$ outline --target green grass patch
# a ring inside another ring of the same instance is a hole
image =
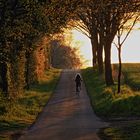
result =
[[[101,138],[101,139],[106,140],[140,140],[140,122],[135,122],[131,121],[133,122],[127,122],[113,125],[113,126],[103,129],[101,129],[98,133]]]
[[[134,90],[134,85],[137,89],[139,84],[139,77],[137,77],[139,74],[139,66],[134,65],[133,64],[132,69],[130,63],[129,65],[124,64],[123,67],[123,73],[127,73],[126,77],[127,79],[127,83],[125,79],[125,83],[126,84],[121,86],[121,94],[117,94],[117,85],[112,86],[108,87],[105,85],[104,76],[105,75],[99,75],[97,69],[89,68],[82,70],[82,74],[86,85],[91,102],[93,108],[97,115],[104,118],[109,119],[117,118],[138,117],[140,116],[140,93],[138,90]],[[118,122],[120,121],[111,123],[111,126],[107,128],[101,129],[98,134],[103,140],[140,140],[140,121],[136,121],[132,120],[134,121],[129,121],[123,122],[125,121]]]
[[[125,84],[129,85],[133,90],[140,90],[140,63],[123,63],[122,66],[122,72],[124,76],[124,80]],[[113,67],[116,71],[118,68],[118,64],[113,64]]]
[[[60,70],[55,69],[51,69],[47,71],[46,70],[46,75],[40,80],[39,84],[32,85],[30,89],[31,90],[25,91],[25,93],[17,99],[15,100],[9,100],[1,95],[0,96],[0,139],[8,139],[9,136],[8,136],[4,134],[8,132],[6,131],[14,131],[21,130],[31,125],[36,119],[36,118],[43,108],[47,103],[51,96],[55,88],[60,75]]]
[[[140,116],[140,93],[138,92],[134,92],[130,87],[126,85],[122,85],[121,88],[121,94],[117,94],[117,85],[106,87],[105,82],[103,76],[99,76],[97,69],[89,68],[82,70],[82,74],[88,91],[90,99],[91,99],[91,103],[95,111],[99,116],[104,117],[110,118],[111,117],[127,117],[136,116]]]

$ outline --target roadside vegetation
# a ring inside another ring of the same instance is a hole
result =
[[[35,84],[31,86],[30,90],[27,91],[19,97],[17,98],[7,100],[7,98],[3,97],[1,93],[0,96],[0,139],[8,140],[13,138],[10,138],[15,135],[20,135],[24,129],[29,127],[36,119],[39,114],[50,98],[55,88],[55,87],[60,75],[60,70],[56,69],[51,69],[46,71],[46,75],[40,80],[38,84]]]
[[[140,115],[140,111],[139,113],[140,107],[140,91],[139,93],[140,78],[138,75],[140,74],[139,70],[140,68],[140,64],[123,64],[122,70],[123,76],[123,80],[121,87],[121,93],[117,94],[117,81],[114,85],[110,86],[106,86],[105,82],[104,77],[103,75],[99,75],[98,72],[97,68],[88,68],[83,70],[82,72],[83,76],[88,92],[91,102],[92,105],[96,114],[104,119],[112,121],[113,120],[112,126],[108,128],[101,130],[100,135],[102,135],[107,140],[111,139],[110,140],[114,139],[121,140],[127,139],[136,140],[140,139],[140,121],[137,121],[137,124],[135,118],[138,118]],[[114,69],[116,72],[118,67],[115,63]],[[117,124],[121,121],[123,122],[119,124],[120,125]],[[126,121],[125,125],[124,125],[123,121]],[[118,122],[115,121],[117,120]]]
[[[125,121],[127,122],[120,122],[122,123],[117,122],[112,124],[110,127],[100,130],[98,134],[99,134],[100,138],[103,140],[139,140],[140,138],[140,121],[127,121],[129,122]]]

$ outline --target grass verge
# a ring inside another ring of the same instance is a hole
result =
[[[7,140],[12,139],[11,136],[13,136],[15,132],[18,133],[17,130],[22,130],[30,126],[36,119],[36,118],[46,104],[50,98],[55,88],[55,87],[60,75],[60,70],[55,69],[51,69],[47,71],[46,70],[46,75],[40,80],[39,84],[32,85],[29,91],[25,91],[25,93],[16,100],[10,100],[6,101],[8,100],[1,95],[0,98],[0,139]]]
[[[140,94],[138,91],[136,92],[131,89],[128,85],[122,85],[121,88],[121,94],[117,94],[117,85],[107,87],[104,80],[103,75],[98,76],[98,72],[97,69],[89,68],[82,70],[82,74],[86,85],[91,102],[93,108],[97,115],[101,117],[109,120],[119,118],[124,118],[122,119],[133,117],[139,117],[140,115]],[[110,127],[101,130],[99,134],[102,136],[102,139],[107,140],[126,140],[124,139],[139,140],[140,138],[140,122],[136,123],[133,119],[133,121],[128,121],[124,126],[121,122],[120,125],[117,125],[118,122]]]
[[[121,122],[113,123],[110,127],[102,129],[98,132],[99,135],[101,139],[106,140],[140,140],[140,121],[133,121],[127,122],[127,121],[125,122]]]

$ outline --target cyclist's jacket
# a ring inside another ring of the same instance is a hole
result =
[[[77,74],[75,78],[75,82],[77,83],[81,83],[82,80],[79,74]]]

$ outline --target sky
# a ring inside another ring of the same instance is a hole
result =
[[[122,58],[122,62],[125,63],[134,63],[139,62],[140,64],[140,30],[135,30],[131,32],[127,39],[124,43],[122,47],[122,52],[121,54]],[[83,57],[89,62],[85,64],[88,66],[92,66],[92,56],[91,43],[89,38],[78,31],[76,30],[72,30],[73,36],[73,38],[75,42],[78,41],[79,43],[81,56],[82,54],[83,56]],[[117,49],[112,43],[112,47],[111,51],[112,53],[111,58],[111,62],[114,63],[118,63],[118,54]]]

